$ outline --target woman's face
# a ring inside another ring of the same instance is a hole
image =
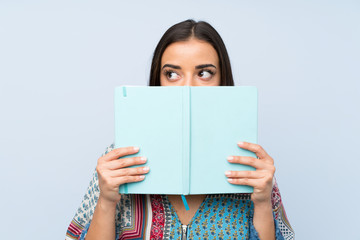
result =
[[[220,86],[220,71],[218,55],[216,51],[212,46],[212,45],[206,42],[192,38],[187,41],[176,42],[169,45],[164,52],[161,61],[161,67],[160,82],[161,86]]]

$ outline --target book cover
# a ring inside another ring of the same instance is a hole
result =
[[[180,86],[164,87],[121,86],[115,89],[115,147],[138,146],[141,150],[136,154],[123,157],[140,156],[146,156],[148,159],[147,163],[140,166],[150,166],[150,172],[146,176],[144,181],[120,185],[119,193],[154,194],[181,194],[185,195],[194,194],[229,193],[249,193],[253,191],[252,187],[248,186],[233,185],[228,182],[224,172],[228,170],[254,170],[252,167],[238,164],[231,164],[225,159],[231,155],[248,156],[257,157],[251,152],[237,147],[237,141],[245,141],[257,143],[257,87],[245,87],[223,86],[201,87]]]

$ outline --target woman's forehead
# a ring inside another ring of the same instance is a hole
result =
[[[161,65],[167,64],[182,65],[186,64],[187,65],[212,64],[217,66],[219,61],[218,56],[216,51],[210,43],[196,39],[190,39],[192,40],[176,42],[169,45],[165,50],[162,57],[161,61]]]

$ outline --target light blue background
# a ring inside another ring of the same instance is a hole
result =
[[[360,97],[360,6],[359,1],[342,0],[332,1],[193,1],[2,1],[0,5],[0,154],[1,165],[0,232],[1,239],[64,239],[66,230],[85,192],[98,158],[108,144],[113,142],[114,123],[113,118],[113,88],[121,84],[146,85],[153,51],[161,36],[168,27],[187,18],[209,21],[219,31],[228,48],[237,85],[253,85],[259,88],[259,142],[276,161],[278,182],[289,219],[296,232],[297,239],[360,239],[359,227],[359,180],[360,159],[359,155],[360,117],[359,109]]]

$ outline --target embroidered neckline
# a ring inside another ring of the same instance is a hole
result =
[[[204,210],[205,205],[208,200],[211,197],[209,196],[211,195],[207,194],[202,202],[188,224],[187,223],[188,228],[198,216],[200,213],[200,211]],[[162,195],[163,201],[169,206],[170,210],[174,212],[174,216],[175,216],[177,222],[181,224],[179,225],[186,225],[181,222],[177,212],[173,205],[171,203],[167,196],[168,195]]]

